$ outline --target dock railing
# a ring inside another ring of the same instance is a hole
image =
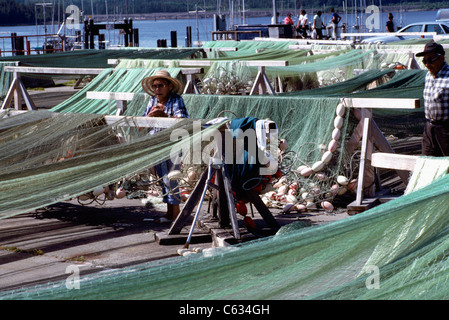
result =
[[[30,55],[33,53],[39,54],[42,53],[47,53],[60,52],[65,51],[65,38],[58,34],[36,35],[18,35],[13,33],[9,36],[0,36],[0,53],[2,57],[5,54],[9,53],[14,56],[23,55]],[[31,46],[31,42],[35,39],[37,44],[41,39],[43,40],[41,45]],[[7,46],[7,42],[9,42],[9,46]],[[7,49],[11,48],[11,50]]]

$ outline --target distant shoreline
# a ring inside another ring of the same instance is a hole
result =
[[[196,18],[196,12],[184,12],[164,13],[157,12],[153,13],[133,14],[126,15],[126,18],[130,18],[135,21],[142,20],[167,20],[188,19],[192,19]],[[271,12],[266,10],[252,10],[246,12],[246,17],[260,17],[271,16]],[[98,22],[111,21],[111,16],[101,15],[94,15],[93,19]],[[211,12],[198,12],[198,17],[201,18],[207,17],[208,18],[212,18],[217,12],[209,11]],[[122,20],[125,19],[125,15],[122,14]],[[91,16],[86,16],[89,18]]]
[[[166,20],[189,19],[195,19],[197,14],[193,11],[188,12],[172,12],[164,13],[160,12],[148,13],[140,13],[115,15],[96,14],[92,17],[95,22],[109,22],[122,21],[125,19],[132,19],[133,21],[150,20]],[[436,11],[439,9],[430,9],[417,6],[409,6],[405,10],[403,6],[382,6],[382,13],[395,12],[404,12],[429,11]],[[244,13],[247,18],[260,17],[272,17],[272,10],[249,10]],[[212,11],[205,12],[198,12],[198,16],[201,20],[203,17],[211,18],[218,12]],[[288,12],[295,14],[292,9],[286,9],[278,11],[282,19]],[[310,14],[312,14],[312,9],[305,9]],[[91,15],[86,15],[84,19],[90,19]],[[235,17],[239,16],[239,12],[235,12]],[[228,11],[221,13],[228,16]],[[299,9],[296,10],[296,15],[299,15]],[[337,13],[342,10],[337,8]],[[9,25],[12,26],[20,26],[18,25]],[[352,15],[352,12],[348,13]],[[34,25],[33,23],[28,25]]]
[[[135,21],[144,20],[166,20],[189,19],[196,19],[196,12],[189,11],[191,12],[183,12],[163,13],[159,12],[151,13],[146,13],[132,14],[126,15],[126,18],[130,18]],[[401,9],[405,12],[427,10],[419,7],[409,7],[405,11],[403,7],[397,6],[386,6],[382,8],[382,13],[395,12],[399,12]],[[272,17],[272,10],[250,10],[245,12],[245,15],[247,18],[252,17]],[[102,22],[111,21],[111,15],[108,16],[104,15],[94,15],[93,19],[98,22]],[[212,18],[218,12],[210,11],[204,12],[198,12],[198,17],[201,18],[207,17],[208,18]],[[292,11],[290,8],[286,10],[278,10],[281,17]],[[125,15],[122,15],[121,20],[125,19]],[[236,12],[234,16],[238,16],[238,12]],[[311,12],[311,9],[308,10],[306,9],[307,12]],[[299,9],[297,9],[297,14],[299,14]],[[227,15],[228,12],[221,13]],[[117,17],[115,21],[120,21]],[[88,15],[87,18],[91,18]]]

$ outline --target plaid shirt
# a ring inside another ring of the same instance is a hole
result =
[[[443,121],[449,119],[449,66],[445,63],[441,69],[434,78],[428,71],[425,80],[425,85],[423,93],[424,102],[425,110],[425,116],[427,120],[436,121]]]
[[[167,102],[164,106],[164,107],[163,111],[170,117],[176,117],[187,118],[189,117],[186,109],[185,104],[181,96],[177,94],[173,93],[171,93],[169,98]],[[150,101],[143,115],[144,116],[146,116],[150,111],[153,106],[157,105],[158,101],[157,97],[153,96]]]

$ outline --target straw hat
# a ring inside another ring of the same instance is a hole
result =
[[[155,75],[148,77],[144,78],[142,81],[142,86],[145,92],[146,92],[151,95],[155,95],[152,86],[154,80],[159,79],[163,79],[167,80],[173,84],[173,88],[172,92],[176,93],[177,94],[181,94],[183,90],[183,85],[178,79],[171,77],[168,71],[166,70],[158,70]]]

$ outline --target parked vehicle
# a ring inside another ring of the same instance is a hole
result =
[[[380,36],[367,38],[361,41],[364,43],[376,43],[380,44],[410,39],[423,38],[432,38],[432,35],[406,35],[409,33],[435,32],[439,35],[449,34],[449,24],[442,22],[435,21],[431,22],[427,22],[415,23],[408,25],[394,33],[390,36]]]

